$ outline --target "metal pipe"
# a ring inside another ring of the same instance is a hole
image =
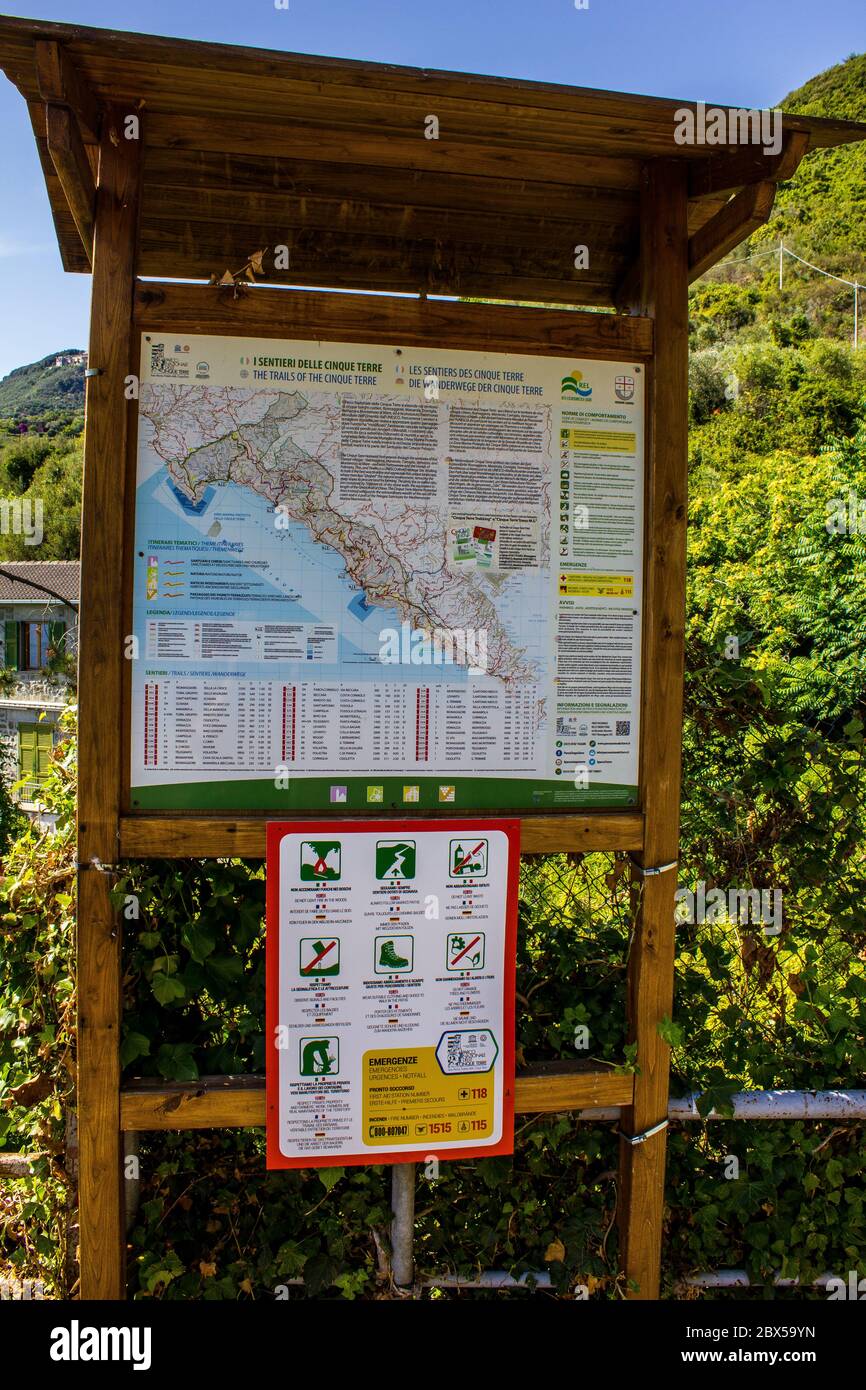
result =
[[[735,1093],[731,1098],[734,1112],[733,1118],[739,1120],[850,1120],[866,1118],[866,1090],[801,1091],[780,1089],[776,1090]],[[668,1115],[671,1120],[701,1120],[696,1104],[699,1092],[688,1096],[670,1099]],[[704,1119],[718,1120],[728,1118],[712,1110]]]
[[[537,1288],[551,1288],[551,1279],[548,1271],[529,1271],[516,1278],[503,1270],[487,1270],[468,1277],[453,1275],[431,1276],[420,1281],[422,1287],[468,1289],[505,1289],[529,1286],[530,1279]],[[766,1286],[763,1281],[752,1282],[746,1270],[730,1269],[702,1272],[682,1280],[676,1287],[683,1289],[690,1288],[721,1289],[759,1287]],[[783,1278],[777,1274],[771,1282],[775,1288],[794,1288],[802,1286],[797,1278]],[[801,1287],[825,1287],[834,1276],[828,1271]]]
[[[551,1288],[551,1277],[548,1271],[530,1271],[516,1277],[503,1270],[486,1270],[471,1276],[450,1275],[432,1276],[421,1281],[422,1287],[471,1289],[497,1289],[527,1287],[531,1279],[538,1288]]]
[[[731,1288],[764,1287],[768,1281],[757,1281],[753,1283],[745,1270],[733,1269],[723,1269],[714,1271],[706,1271],[689,1277],[681,1281],[678,1288],[726,1289]],[[777,1274],[772,1278],[772,1286],[782,1288],[793,1288],[801,1286],[801,1281],[795,1278],[783,1278]],[[802,1284],[802,1287],[825,1287],[829,1280],[835,1277],[830,1272],[826,1272],[812,1281]]]
[[[669,1100],[668,1119],[682,1121],[719,1120],[730,1118],[737,1120],[834,1120],[851,1121],[866,1118],[866,1090],[800,1091],[780,1090],[739,1092],[732,1095],[733,1116],[725,1116],[714,1110],[704,1117],[700,1116],[696,1103],[700,1092]],[[619,1120],[623,1107],[595,1107],[575,1112],[581,1121],[604,1122]]]
[[[38,1156],[24,1153],[1,1153],[0,1158],[0,1177],[16,1178],[32,1176],[32,1164]]]
[[[487,1270],[468,1277],[453,1275],[431,1276],[420,1281],[422,1287],[435,1288],[480,1289],[501,1289],[527,1287],[531,1279],[537,1288],[551,1288],[551,1279],[548,1271],[529,1271],[516,1278],[505,1271],[499,1270]],[[730,1289],[734,1288],[765,1287],[764,1281],[752,1282],[746,1270],[722,1269],[715,1271],[707,1271],[696,1274],[680,1281],[677,1288]],[[775,1288],[794,1288],[802,1286],[800,1280],[793,1278],[783,1278],[777,1274],[771,1282]],[[825,1288],[828,1281],[835,1277],[828,1271],[801,1287]]]
[[[413,1251],[415,1192],[415,1164],[410,1162],[392,1165],[392,1179],[391,1268],[393,1281],[397,1286],[404,1287],[412,1284],[414,1276],[414,1256]]]
[[[123,1189],[126,1230],[127,1234],[131,1231],[137,1218],[141,1195],[140,1158],[140,1133],[131,1131],[123,1133],[123,1144],[124,1164],[123,1169],[124,1185]]]

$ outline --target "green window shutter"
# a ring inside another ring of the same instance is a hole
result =
[[[36,779],[40,782],[44,781],[48,771],[50,757],[53,747],[53,725],[38,727],[36,734]]]
[[[54,724],[19,724],[18,729],[18,747],[19,777],[24,780],[23,795],[25,799],[30,799],[37,795],[40,785],[46,777],[54,741]]]
[[[4,625],[4,665],[8,668],[16,670],[19,668],[18,655],[18,623],[13,620],[7,620]]]
[[[56,651],[60,652],[63,646],[63,640],[66,630],[66,623],[60,621],[52,622],[48,622],[48,645]]]
[[[25,798],[30,797],[38,779],[38,757],[37,726],[20,724],[18,728],[18,748],[19,774],[20,778],[25,780],[23,791]]]

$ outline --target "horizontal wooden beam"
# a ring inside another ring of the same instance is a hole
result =
[[[554,218],[550,213],[526,211],[518,200],[508,219],[499,212],[413,204],[414,186],[404,187],[402,200],[396,190],[390,198],[350,197],[340,190],[313,195],[238,186],[232,183],[209,187],[149,184],[141,215],[154,240],[162,226],[181,243],[194,223],[194,236],[214,239],[220,227],[228,229],[236,244],[240,237],[257,239],[257,245],[273,248],[277,244],[293,245],[291,234],[310,233],[309,246],[321,258],[327,254],[328,243],[339,237],[342,246],[369,243],[387,248],[389,240],[397,238],[405,255],[424,243],[471,249],[475,256],[495,248],[513,248],[521,275],[537,273],[532,260],[540,260],[549,275],[573,266],[575,243],[586,244],[592,265],[603,268],[612,255],[620,257],[633,232],[629,206],[618,207],[615,222],[605,200],[591,200],[574,216]],[[270,272],[274,252],[264,263]]]
[[[496,177],[513,176],[569,184],[584,182],[607,188],[637,188],[638,160],[634,157],[590,154],[578,147],[551,151],[546,141],[539,146],[509,142],[507,129],[494,140],[468,137],[448,138],[446,130],[439,139],[425,139],[423,114],[413,129],[386,131],[387,106],[376,131],[324,124],[316,125],[293,121],[269,120],[215,113],[204,115],[180,115],[150,111],[147,140],[155,147],[219,152],[223,154],[284,155],[289,148],[297,158],[352,165],[358,163],[417,171],[446,171]]]
[[[467,350],[573,355],[627,359],[651,357],[653,340],[652,322],[648,319],[599,313],[350,294],[334,294],[253,287],[234,297],[233,291],[208,286],[139,282],[136,293],[136,325],[142,332],[168,330],[172,332],[386,343],[425,346],[447,333],[447,346]]]
[[[261,817],[231,818],[128,816],[120,818],[120,855],[122,859],[208,857],[264,858],[267,819]],[[640,850],[643,843],[643,817],[639,811],[531,815],[521,819],[521,852],[540,853]],[[340,817],[333,817],[335,828],[339,826]]]
[[[35,47],[37,80],[40,96],[44,102],[68,106],[74,114],[85,142],[92,144],[98,144],[101,122],[101,109],[93,91],[82,77],[66,50],[61,44],[50,40],[36,40]]]
[[[688,246],[689,282],[695,280],[719,261],[768,219],[772,210],[777,185],[770,181],[744,188],[698,231],[690,238]]]
[[[579,228],[585,214],[595,223],[637,222],[638,190],[632,189],[595,187],[578,179],[572,184],[544,183],[527,173],[526,177],[489,176],[482,179],[472,174],[433,171],[415,172],[363,164],[341,165],[285,155],[234,154],[227,156],[211,151],[179,150],[148,145],[143,152],[146,202],[169,189],[231,192],[241,203],[248,194],[265,193],[289,195],[298,200],[310,198],[340,198],[353,205],[381,202],[412,208],[501,217],[504,207],[517,216],[561,220]]]
[[[477,78],[464,79],[461,90],[432,89],[429,73],[413,89],[404,83],[386,92],[374,81],[359,85],[336,74],[311,80],[297,70],[279,76],[262,63],[251,80],[228,68],[217,74],[188,65],[154,64],[132,56],[125,63],[125,91],[136,91],[150,112],[185,117],[228,116],[236,122],[271,120],[276,126],[298,122],[324,127],[402,135],[423,132],[426,114],[435,113],[440,123],[441,139],[469,139],[595,154],[652,156],[676,153],[674,107],[641,112],[630,105],[635,99],[621,94],[619,101],[603,102],[603,94],[590,91],[588,103],[567,99],[552,107],[524,101],[516,84],[501,87],[498,94],[480,94]],[[92,58],[87,66],[100,86],[111,87],[115,76],[111,58]]]
[[[177,206],[173,215],[151,214],[142,218],[140,264],[164,263],[176,268],[180,262],[197,278],[221,277],[227,268],[234,270],[245,264],[254,252],[263,251],[263,279],[274,284],[309,284],[331,287],[425,289],[431,293],[476,294],[476,286],[492,287],[498,299],[518,298],[514,285],[543,285],[563,303],[580,303],[588,290],[591,302],[611,284],[621,262],[623,249],[594,239],[588,227],[580,233],[589,249],[589,268],[577,271],[574,265],[575,230],[545,231],[537,226],[522,245],[479,241],[470,243],[449,238],[445,217],[438,238],[428,223],[426,240],[400,234],[400,216],[393,217],[388,235],[367,235],[355,219],[318,228],[300,226],[288,206],[283,217],[273,214],[273,221],[191,221]],[[276,247],[286,248],[278,259]]]
[[[266,1120],[265,1078],[261,1076],[206,1077],[197,1082],[135,1082],[121,1091],[121,1129],[126,1132],[157,1130],[184,1130],[232,1127],[264,1127]],[[518,1113],[547,1113],[631,1104],[635,1079],[629,1074],[618,1074],[613,1069],[589,1071],[559,1062],[528,1070],[516,1078],[515,1108]]]
[[[68,107],[49,104],[46,109],[48,150],[88,259],[92,261],[96,189],[92,171],[75,119]]]
[[[36,37],[71,43],[85,58],[94,82],[105,86],[133,77],[139,80],[150,109],[156,109],[160,95],[175,110],[193,82],[223,97],[225,108],[238,92],[245,93],[253,110],[261,109],[260,90],[278,99],[280,93],[320,95],[323,88],[341,93],[373,92],[385,103],[413,95],[428,103],[430,97],[456,99],[485,106],[516,107],[520,116],[527,111],[565,113],[573,124],[585,117],[606,118],[612,132],[622,137],[624,127],[640,129],[644,124],[670,133],[669,148],[672,155],[679,151],[673,140],[676,114],[683,104],[679,100],[576,87],[522,79],[442,71],[146,35],[5,17],[0,18],[0,59],[23,65]],[[828,144],[856,138],[856,123],[790,115],[785,122],[814,132],[816,143]]]
[[[294,269],[268,276],[269,281],[316,290],[336,289],[348,292],[376,291],[381,294],[425,294],[561,307],[572,303],[585,308],[610,308],[613,277],[596,277],[587,272],[572,272],[570,279],[516,274],[488,274],[482,264],[455,266],[453,262],[438,265],[435,255],[409,266],[386,259],[381,262],[367,257],[353,260],[350,244],[342,261],[338,257],[309,268],[297,269],[297,256],[293,262]],[[194,281],[208,281],[216,266],[237,270],[261,244],[251,244],[247,236],[236,246],[240,254],[203,257],[198,245],[165,244],[152,224],[142,226],[138,267],[139,275],[163,279],[176,277]]]
[[[597,1063],[591,1066],[578,1062],[569,1063],[560,1060],[528,1067],[516,1076],[515,1109],[518,1113],[551,1113],[563,1111],[629,1105],[633,1102],[635,1076],[627,1073],[621,1074],[611,1068],[598,1068]]]

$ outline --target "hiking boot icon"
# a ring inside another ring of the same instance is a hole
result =
[[[379,957],[379,966],[394,970],[406,968],[409,964],[409,960],[397,954],[394,949],[393,940],[384,940],[381,946]]]

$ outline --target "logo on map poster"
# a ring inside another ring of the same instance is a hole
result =
[[[635,382],[633,377],[623,375],[615,377],[615,392],[617,400],[624,402],[629,402],[634,400]]]
[[[582,372],[578,369],[574,369],[570,374],[562,378],[561,385],[561,394],[563,399],[570,397],[585,399],[591,398],[593,388],[591,383],[585,379]]]

